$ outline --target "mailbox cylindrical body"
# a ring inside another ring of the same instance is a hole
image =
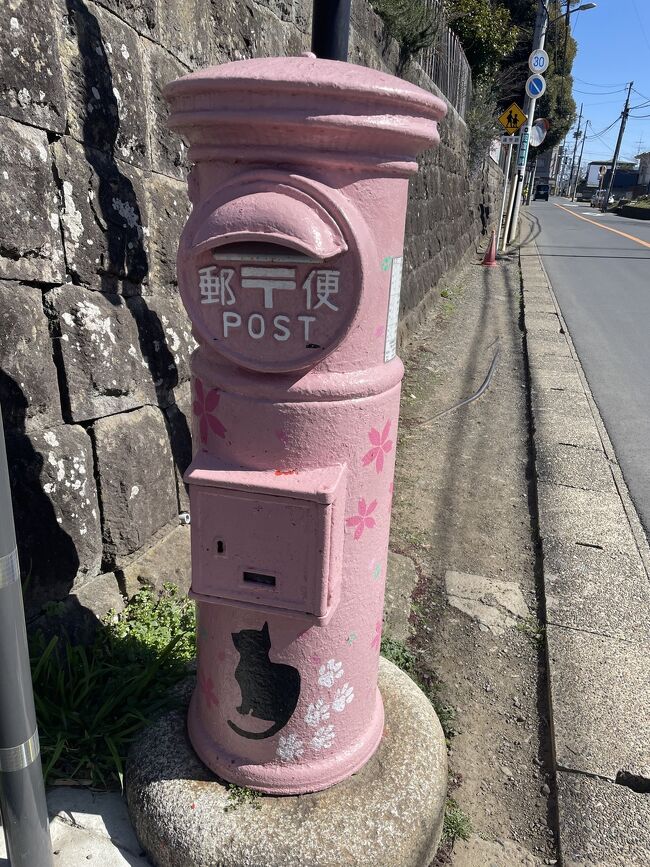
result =
[[[192,593],[198,604],[198,682],[187,722],[191,741],[203,761],[224,779],[276,794],[302,793],[328,787],[358,770],[374,752],[382,736],[383,710],[377,679],[402,365],[395,352],[409,173],[417,170],[416,153],[437,141],[436,121],[444,115],[444,104],[429,93],[391,76],[347,64],[304,57],[242,61],[192,74],[167,86],[172,125],[190,141],[192,212],[182,236],[178,257],[179,287],[199,345],[192,362],[194,460],[186,475],[190,488],[192,527]]]

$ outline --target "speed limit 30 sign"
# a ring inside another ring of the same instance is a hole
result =
[[[530,54],[528,62],[529,68],[532,73],[543,73],[548,69],[549,63],[549,54],[543,49],[536,49]]]

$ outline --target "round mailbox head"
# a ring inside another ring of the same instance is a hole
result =
[[[349,329],[359,302],[359,261],[353,243],[348,244],[340,215],[336,218],[308,192],[286,182],[286,176],[236,183],[218,192],[203,208],[191,217],[179,250],[179,279],[182,298],[201,342],[242,367],[266,372],[288,372],[310,368],[333,350]]]

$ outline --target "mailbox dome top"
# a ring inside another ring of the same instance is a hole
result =
[[[435,120],[441,119],[446,113],[446,105],[442,100],[421,88],[395,76],[355,64],[303,56],[261,58],[231,62],[198,70],[172,82],[165,89],[165,97],[171,101],[183,96],[204,93],[244,92],[251,93],[284,94],[294,92],[318,93],[324,95],[335,95],[346,100],[363,100],[365,104],[399,103]]]
[[[237,61],[196,71],[168,84],[164,92],[171,108],[169,126],[185,135],[190,143],[189,159],[196,161],[222,159],[248,160],[252,162],[315,162],[334,161],[347,166],[361,163],[372,171],[374,166],[400,175],[417,171],[416,155],[439,140],[437,123],[446,113],[446,104],[433,94],[394,76],[358,65],[304,57],[266,58]]]

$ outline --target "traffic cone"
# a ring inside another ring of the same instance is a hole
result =
[[[496,238],[495,231],[493,228],[490,242],[482,263],[485,267],[497,267],[496,254]]]

